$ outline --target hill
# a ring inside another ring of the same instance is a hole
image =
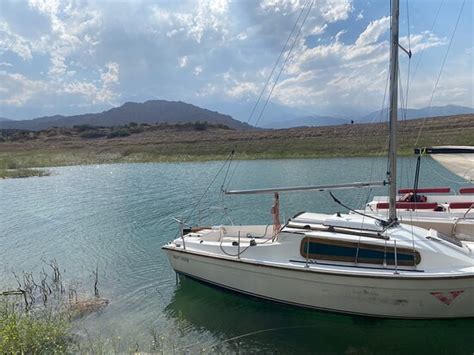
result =
[[[108,110],[100,113],[69,116],[56,115],[21,121],[6,121],[0,122],[0,128],[9,129],[20,129],[37,131],[54,127],[72,127],[76,125],[87,125],[108,127],[115,126],[122,126],[132,122],[152,124],[162,123],[174,124],[201,121],[206,121],[212,124],[221,124],[231,128],[244,130],[253,128],[253,127],[232,118],[231,116],[218,113],[179,101],[151,100],[143,103],[128,102],[119,107]]]

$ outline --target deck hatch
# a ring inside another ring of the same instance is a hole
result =
[[[346,241],[338,241],[312,237],[306,237],[302,239],[300,250],[300,254],[305,258],[317,260],[336,261],[360,263],[383,265],[395,265],[395,252],[393,246],[376,245]],[[419,264],[421,260],[420,253],[411,249],[397,247],[397,264],[400,266],[415,266]]]

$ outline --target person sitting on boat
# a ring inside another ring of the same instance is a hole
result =
[[[422,202],[427,202],[427,197],[423,195],[419,195],[412,192],[408,192],[410,193],[407,193],[401,197],[400,202],[419,202],[424,203]]]

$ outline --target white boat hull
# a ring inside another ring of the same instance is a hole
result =
[[[287,304],[329,311],[378,317],[399,318],[449,318],[474,317],[474,276],[462,277],[430,278],[422,277],[400,278],[395,274],[389,277],[373,276],[351,276],[317,271],[312,265],[307,269],[303,263],[300,267],[289,268],[222,257],[218,257],[180,250],[165,246],[172,267],[177,272],[217,286],[253,296]]]

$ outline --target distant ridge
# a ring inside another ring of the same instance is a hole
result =
[[[398,114],[400,119],[406,118],[407,119],[412,119],[428,117],[450,116],[455,115],[470,114],[474,113],[474,108],[462,106],[452,105],[446,105],[444,106],[438,106],[426,107],[418,109],[407,109],[406,111],[401,109],[398,110]],[[383,121],[387,116],[387,109],[375,111],[356,120],[360,123],[368,123],[381,121],[380,120],[382,116]]]
[[[308,116],[298,117],[290,120],[279,122],[270,122],[261,126],[264,128],[284,129],[286,128],[301,127],[305,126],[310,127],[338,125],[350,123],[350,120],[332,117],[328,116],[310,115]]]
[[[32,130],[40,130],[49,128],[54,126],[61,127],[71,127],[75,125],[87,124],[97,126],[114,126],[125,125],[131,122],[142,123],[168,123],[173,124],[200,121],[205,121],[215,124],[222,124],[235,129],[252,129],[253,127],[247,124],[234,119],[230,116],[198,107],[190,104],[179,101],[151,100],[143,103],[128,102],[119,107],[114,108],[100,113],[69,116],[58,115],[42,117],[30,120],[16,121],[0,121],[0,128],[10,128]]]
[[[301,115],[296,117],[289,114],[288,120],[276,120],[272,122],[267,122],[262,125],[263,128],[273,128],[277,129],[288,128],[292,128],[305,126],[312,127],[338,125],[351,123],[352,120],[355,123],[374,123],[387,120],[387,109],[375,111],[365,116],[357,116],[342,118],[328,116],[312,115]],[[399,119],[411,119],[459,115],[470,114],[474,113],[474,108],[454,105],[448,105],[444,106],[438,106],[426,107],[418,109],[409,109],[405,110],[399,109]]]
[[[0,122],[12,121],[9,119],[4,117],[0,117]]]

